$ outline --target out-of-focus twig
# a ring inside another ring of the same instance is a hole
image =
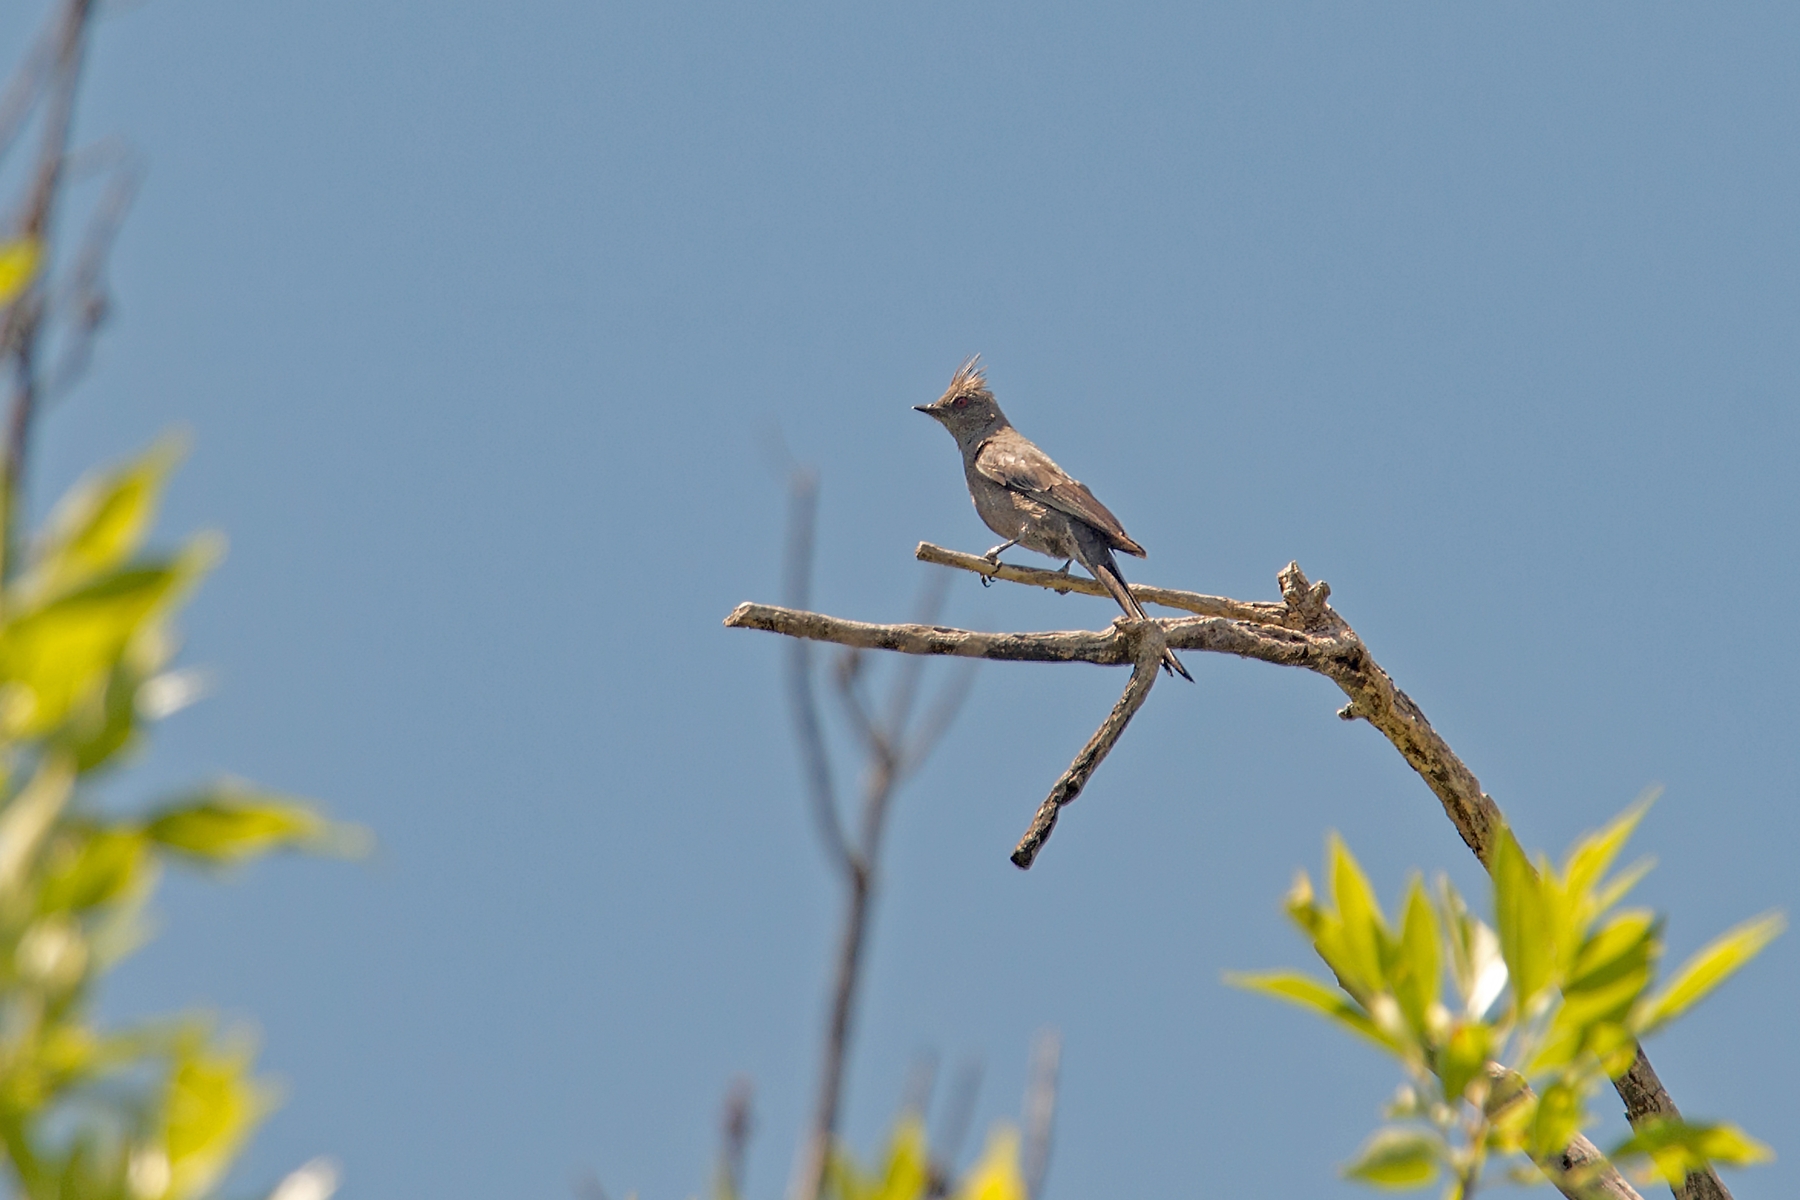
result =
[[[142,164],[131,152],[111,146],[110,181],[89,220],[68,276],[58,291],[53,307],[60,311],[67,327],[57,360],[40,386],[39,409],[60,398],[83,375],[91,359],[95,338],[111,313],[112,303],[105,276],[113,245],[142,181]]]
[[[1024,1124],[1021,1158],[1021,1169],[1029,1200],[1040,1198],[1049,1162],[1057,1098],[1061,1047],[1060,1033],[1048,1027],[1039,1033],[1033,1046],[1030,1073],[1022,1109]]]
[[[938,1135],[931,1142],[933,1153],[929,1194],[935,1198],[949,1195],[955,1175],[955,1169],[972,1125],[983,1072],[978,1059],[968,1059],[959,1066],[949,1091]]]
[[[15,90],[7,96],[5,118],[21,123],[40,99],[45,109],[36,163],[9,236],[47,246],[64,180],[68,146],[93,0],[63,0],[44,62],[35,54],[28,59]],[[20,521],[18,510],[33,419],[39,400],[39,342],[46,311],[41,275],[6,310],[0,325],[0,358],[11,366],[12,386],[3,457],[0,461],[0,555],[0,579],[11,569]]]
[[[861,652],[853,648],[837,660],[834,676],[836,698],[845,720],[856,734],[864,754],[859,813],[853,841],[839,808],[831,762],[820,716],[808,639],[794,639],[788,662],[789,697],[815,819],[828,858],[846,881],[845,911],[834,962],[832,988],[813,1119],[803,1145],[792,1191],[795,1200],[816,1200],[822,1192],[841,1107],[844,1078],[883,840],[892,799],[901,783],[918,768],[952,720],[968,689],[967,671],[959,672],[915,724],[913,717],[923,661],[904,663],[883,706],[864,701]],[[813,473],[796,468],[790,474],[790,510],[786,562],[786,592],[800,609],[809,593],[815,536],[818,486]],[[931,580],[921,598],[921,624],[935,620],[947,590],[943,580]]]
[[[753,1129],[753,1090],[748,1078],[738,1078],[727,1091],[722,1113],[720,1151],[715,1184],[715,1200],[736,1200],[743,1195],[744,1168],[749,1138]]]

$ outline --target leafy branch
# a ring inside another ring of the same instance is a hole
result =
[[[1649,867],[1644,861],[1612,874],[1613,863],[1648,807],[1648,798],[1571,848],[1559,869],[1541,856],[1533,863],[1506,829],[1499,838],[1492,881],[1495,927],[1483,923],[1441,876],[1433,896],[1416,874],[1408,886],[1398,926],[1388,921],[1355,857],[1335,834],[1328,839],[1324,903],[1303,872],[1287,898],[1286,910],[1335,977],[1335,987],[1296,972],[1233,974],[1229,982],[1312,1010],[1396,1057],[1410,1076],[1387,1111],[1395,1123],[1376,1132],[1344,1173],[1381,1187],[1424,1186],[1447,1177],[1446,1200],[1469,1200],[1486,1181],[1490,1164],[1511,1166],[1510,1179],[1529,1181],[1539,1172],[1570,1198],[1637,1196],[1618,1168],[1649,1170],[1677,1187],[1713,1162],[1741,1165],[1768,1159],[1769,1150],[1732,1125],[1691,1123],[1672,1116],[1644,1122],[1602,1156],[1581,1133],[1591,1122],[1587,1099],[1602,1081],[1620,1076],[1637,1059],[1639,1039],[1667,1027],[1756,955],[1785,925],[1778,913],[1749,920],[1708,943],[1659,987],[1653,985],[1663,949],[1663,919],[1645,910],[1617,907]],[[1440,995],[1446,965],[1456,997],[1448,1006]]]

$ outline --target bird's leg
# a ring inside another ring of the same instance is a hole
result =
[[[999,555],[1005,550],[1017,544],[1019,539],[1013,538],[991,549],[982,556],[985,560],[999,566]],[[983,573],[980,577],[983,588],[991,586],[992,576]]]

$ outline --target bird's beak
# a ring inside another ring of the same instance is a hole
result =
[[[935,416],[935,412],[930,405],[918,405],[913,407],[915,411]]]

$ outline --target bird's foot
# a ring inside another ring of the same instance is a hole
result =
[[[992,548],[981,557],[996,567],[1000,565],[999,556],[1003,551],[1017,544],[1017,539],[1013,539]],[[980,577],[983,587],[990,587],[992,582],[992,575],[983,573]]]

